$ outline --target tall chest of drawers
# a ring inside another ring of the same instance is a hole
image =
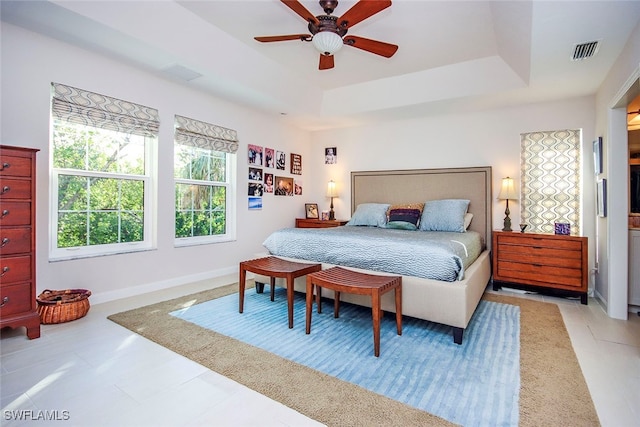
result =
[[[588,251],[587,238],[575,236],[528,233],[494,231],[492,240],[493,260],[493,272],[494,290],[500,289],[500,283],[519,285],[515,287],[534,288],[539,290],[550,289],[559,290],[568,294],[580,296],[582,304],[587,304],[588,280]]]
[[[40,318],[37,311],[36,299],[35,252],[35,202],[36,154],[38,150],[0,145],[0,327],[26,327],[29,339],[40,337]]]

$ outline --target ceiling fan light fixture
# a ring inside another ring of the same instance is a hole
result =
[[[334,54],[339,51],[343,44],[343,39],[337,34],[333,32],[329,31],[322,31],[315,34],[312,39],[312,42],[314,46],[321,54],[329,56]]]

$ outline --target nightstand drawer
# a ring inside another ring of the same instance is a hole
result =
[[[571,286],[580,287],[582,283],[582,273],[580,268],[575,268],[555,267],[546,265],[499,261],[496,274],[505,280],[520,280],[530,282],[540,282],[547,283],[551,285],[556,284]]]
[[[343,226],[349,221],[343,220],[328,220],[310,219],[296,218],[296,228],[329,228]]]
[[[518,246],[503,246],[498,254],[498,263],[505,261],[517,262],[535,264],[550,266],[567,267],[580,269],[582,265],[582,253],[579,251],[556,249],[538,248],[530,248]]]
[[[580,251],[582,246],[581,241],[569,240],[547,236],[536,236],[527,234],[525,235],[515,233],[513,234],[502,234],[498,236],[498,242],[502,245],[512,245],[521,246],[527,249],[537,248],[566,249]]]

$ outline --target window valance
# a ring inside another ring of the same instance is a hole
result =
[[[177,115],[175,117],[175,142],[178,144],[209,149],[216,151],[231,153],[237,153],[239,142],[237,136],[237,132],[234,130]]]
[[[152,108],[126,101],[57,83],[52,83],[53,94],[52,99],[52,112],[54,117],[71,122],[121,132],[153,137],[157,136],[159,127],[159,117],[157,109]]]

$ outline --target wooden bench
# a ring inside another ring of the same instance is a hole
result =
[[[319,271],[321,270],[321,264],[315,264],[301,263],[284,260],[273,256],[266,257],[240,262],[239,269],[239,312],[243,314],[245,288],[246,284],[246,271],[271,277],[270,278],[270,287],[271,301],[274,301],[275,285],[275,278],[286,278],[289,328],[293,328],[293,314],[294,282],[295,278]]]
[[[381,305],[381,295],[394,289],[395,293],[396,323],[398,335],[402,335],[402,276],[384,276],[361,273],[339,267],[333,267],[328,269],[307,275],[306,290],[306,334],[310,334],[314,285],[316,289],[315,297],[318,313],[321,313],[321,291],[323,287],[334,290],[334,317],[339,318],[340,292],[363,295],[370,295],[372,299],[372,308],[374,343],[374,354],[377,358],[380,353],[380,320],[383,316]]]

